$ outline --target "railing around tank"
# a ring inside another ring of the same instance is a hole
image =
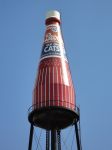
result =
[[[63,107],[68,109],[71,110],[75,111],[75,114],[76,112],[79,117],[80,113],[80,108],[77,106],[75,105],[74,107],[74,104],[64,101],[60,101],[60,104],[61,103],[65,103],[65,105],[68,105],[66,106],[71,105],[75,108],[73,109],[70,108],[72,107],[60,106],[55,106],[61,108]],[[46,106],[42,104],[45,104],[45,102],[42,102],[40,103],[32,105],[28,110],[28,113],[30,113],[34,110],[37,109],[37,110],[42,108],[45,107],[49,107],[53,106],[54,108],[54,105]],[[46,100],[46,104],[49,103],[49,102],[48,100],[47,102]],[[59,102],[58,100],[55,100],[55,102]],[[53,103],[53,100],[50,100],[51,103],[52,101]]]

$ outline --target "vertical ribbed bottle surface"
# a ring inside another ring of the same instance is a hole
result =
[[[36,81],[33,93],[33,101],[34,109],[39,109],[45,107],[51,107],[53,106],[66,108],[72,110],[76,109],[75,108],[75,93],[74,89],[71,75],[68,62],[66,55],[64,44],[62,37],[60,26],[61,21],[60,20],[60,16],[59,12],[55,11],[51,11],[47,13],[46,22],[46,28],[43,45],[38,70]]]

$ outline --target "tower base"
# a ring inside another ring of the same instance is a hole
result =
[[[49,107],[44,107],[40,109],[35,109],[30,112],[28,118],[29,122],[33,124],[35,126],[49,130],[58,129],[63,129],[67,127],[73,123],[78,121],[79,119],[79,115],[77,110],[75,111],[62,107],[51,106]]]
[[[30,112],[28,118],[31,124],[29,139],[29,143],[28,150],[32,150],[33,132],[34,128],[33,125],[36,126],[38,126],[42,128],[46,129],[46,150],[61,150],[61,129],[62,129],[70,125],[70,122],[73,126],[74,124],[76,136],[77,150],[82,150],[81,140],[80,127],[80,111],[78,107],[77,110],[78,111],[72,111],[68,109],[59,107],[51,107],[49,108],[43,108],[38,110],[36,109]],[[42,121],[45,119],[46,122]],[[50,137],[50,133],[51,131],[51,135]]]

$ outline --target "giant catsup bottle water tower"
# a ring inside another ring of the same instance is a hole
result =
[[[39,64],[38,71],[34,88],[33,93],[33,103],[29,110],[29,113],[28,118],[31,125],[29,141],[29,148],[27,149],[31,150],[32,147],[33,131],[34,126],[42,128],[46,130],[46,137],[48,142],[46,145],[46,150],[57,150],[61,150],[60,134],[60,130],[65,128],[74,123],[76,132],[77,146],[78,150],[81,150],[79,134],[78,126],[77,124],[79,120],[79,109],[76,107],[75,92],[69,67],[63,40],[60,27],[61,22],[60,17],[60,13],[57,11],[49,11],[46,16],[46,20],[45,22],[46,26],[46,30],[42,49],[41,56]],[[50,136],[49,132],[51,132],[51,145],[49,145],[49,136]]]

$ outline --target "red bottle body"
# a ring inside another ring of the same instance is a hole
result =
[[[38,72],[34,89],[33,96],[33,101],[34,109],[39,109],[45,107],[51,107],[53,106],[66,108],[74,111],[75,107],[75,92],[69,67],[68,61],[66,55],[60,27],[60,20],[58,20],[58,19],[53,17],[46,20],[46,29],[42,51],[39,65],[38,70]]]

